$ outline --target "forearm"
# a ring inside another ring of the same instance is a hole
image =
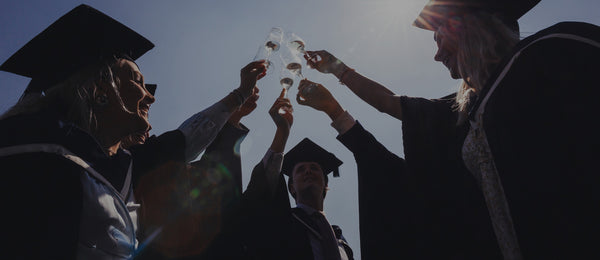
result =
[[[360,98],[381,112],[383,112],[402,120],[402,114],[400,102],[400,97],[395,95],[393,92],[376,82],[360,74],[343,64],[342,64],[338,70],[334,71],[334,75],[345,85]]]
[[[195,159],[214,139],[220,130],[230,118],[233,112],[241,106],[252,93],[245,88],[239,87],[231,92],[222,99],[203,111],[197,113],[182,123],[178,128],[184,135],[186,140],[185,157],[187,162]]]
[[[323,109],[323,113],[324,112],[329,116],[332,121],[335,121],[338,117],[344,113],[344,109],[341,106],[337,101],[338,100],[333,99],[332,101],[328,102],[327,106]]]
[[[271,192],[275,192],[277,190],[276,188],[280,174],[282,166],[283,158],[283,153],[289,134],[289,130],[285,130],[278,128],[275,135],[272,143],[269,149],[263,158],[262,162],[264,166],[266,183],[268,188]]]
[[[274,137],[271,145],[269,149],[276,153],[283,153],[287,140],[289,136],[289,128],[288,130],[279,128],[278,127]]]
[[[185,160],[188,162],[193,160],[210,144],[227,121],[233,111],[225,98],[204,110],[195,114],[182,123],[178,128],[185,136]]]
[[[235,89],[222,99],[219,102],[224,104],[225,106],[229,111],[231,113],[233,112],[241,106],[252,93],[240,87],[240,88]]]

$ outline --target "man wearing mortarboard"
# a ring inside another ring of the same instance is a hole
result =
[[[248,217],[242,228],[247,233],[242,235],[250,259],[353,259],[353,253],[343,236],[340,227],[330,224],[323,211],[324,200],[328,189],[328,174],[333,173],[334,178],[339,176],[338,167],[343,163],[335,155],[327,151],[306,137],[283,156],[282,152],[287,138],[292,121],[291,112],[285,113],[286,121],[277,119],[284,117],[278,113],[279,107],[286,106],[291,107],[287,98],[283,98],[284,89],[282,94],[271,109],[270,113],[278,127],[273,143],[262,161],[254,168],[250,182],[243,196],[244,212]],[[295,200],[297,207],[291,209],[289,200],[288,191]],[[287,190],[283,174],[289,176]]]

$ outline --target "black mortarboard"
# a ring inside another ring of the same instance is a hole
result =
[[[307,138],[305,138],[286,153],[284,157],[282,168],[282,173],[290,176],[296,164],[302,162],[315,162],[320,165],[325,175],[327,175],[332,172],[334,177],[339,177],[339,172],[338,168],[343,162],[340,160],[333,154],[327,151]]]
[[[42,91],[66,79],[77,71],[90,65],[101,61],[114,55],[125,55],[134,60],[153,48],[154,44],[139,34],[117,21],[90,6],[81,4],[57,20],[25,45],[0,66],[1,70],[32,78],[38,84],[29,84],[38,90]]]
[[[499,14],[504,22],[518,30],[518,25],[517,20],[542,0],[429,0],[428,4],[423,9],[412,25],[420,28],[434,31],[449,18],[477,10],[483,10],[495,14]]]

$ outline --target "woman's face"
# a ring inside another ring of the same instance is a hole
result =
[[[150,106],[155,100],[154,96],[145,88],[143,76],[134,62],[124,59],[120,59],[114,67],[113,73],[118,80],[117,89],[123,102],[123,106],[113,100],[118,100],[117,96],[108,98],[114,101],[109,103],[112,107],[114,122],[114,127],[124,127],[130,133],[146,133],[150,128],[150,124],[148,118],[148,114]]]
[[[454,30],[447,25],[442,25],[438,29],[434,34],[434,40],[437,42],[438,50],[434,57],[435,61],[441,62],[448,68],[453,79],[458,79],[463,77],[459,73],[457,56],[458,48],[458,43],[455,30]]]

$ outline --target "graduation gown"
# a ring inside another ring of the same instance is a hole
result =
[[[590,24],[568,22],[558,24],[522,40],[500,64],[484,88],[471,112],[470,121],[482,123],[509,206],[521,252],[526,259],[567,258],[589,254],[599,257],[591,244],[600,227],[596,208],[600,201],[597,190],[598,174],[594,161],[598,154],[598,127],[594,120],[599,112],[597,98],[599,90],[596,76],[599,67],[598,27]],[[456,127],[456,116],[451,107],[452,97],[432,100],[402,97],[403,121],[403,136],[407,169],[414,173],[417,192],[418,214],[422,216],[422,222],[418,226],[418,240],[422,241],[417,249],[421,258],[468,259],[502,259],[482,193],[470,172],[466,170],[461,157],[461,149],[470,124]]]
[[[226,123],[214,140],[206,149],[200,160],[193,162],[189,165],[183,162],[171,162],[160,168],[147,174],[136,189],[136,196],[142,203],[140,214],[141,235],[147,239],[148,247],[141,252],[139,259],[216,259],[225,250],[233,250],[233,247],[225,246],[229,242],[223,241],[230,232],[227,228],[231,226],[236,220],[237,208],[240,202],[242,190],[241,161],[239,154],[239,145],[249,131],[245,126],[241,129]],[[151,235],[160,227],[160,232],[155,238]]]
[[[359,219],[360,229],[361,259],[365,260],[372,259],[384,259],[392,256],[399,259],[410,259],[415,258],[415,235],[413,214],[414,206],[414,190],[413,177],[407,172],[404,160],[391,152],[383,145],[357,121],[355,125],[336,138],[349,149],[354,155],[358,170]],[[389,203],[391,198],[394,203]]]
[[[0,121],[0,147],[7,150],[11,147],[31,145],[65,149],[75,157],[64,156],[62,152],[34,150],[0,157],[0,165],[5,176],[2,192],[3,204],[9,212],[4,236],[11,238],[3,244],[25,259],[74,259],[82,243],[99,241],[87,240],[83,237],[97,238],[104,244],[89,244],[90,251],[107,247],[111,247],[108,241],[112,240],[116,248],[127,242],[120,243],[115,237],[128,239],[135,238],[135,234],[124,234],[120,236],[122,229],[134,228],[137,223],[133,215],[128,217],[122,213],[111,215],[110,211],[101,214],[88,210],[97,204],[105,205],[106,209],[112,210],[111,205],[121,205],[124,209],[126,200],[131,194],[126,177],[131,161],[136,160],[152,165],[160,164],[162,160],[151,160],[152,158],[171,159],[180,154],[183,159],[183,152],[177,153],[178,144],[184,145],[183,136],[175,132],[150,140],[151,144],[145,152],[129,153],[121,149],[113,156],[107,156],[95,139],[86,132],[73,125],[60,121],[56,115],[48,111],[42,113],[9,117]],[[130,191],[126,194],[114,194],[113,200],[104,193],[95,198],[90,186],[99,187],[97,191],[105,190]],[[89,233],[105,225],[112,225],[112,233],[97,234]],[[144,171],[133,166],[133,182]],[[136,205],[127,203],[127,210]],[[94,226],[80,224],[93,222]],[[95,171],[100,175],[94,175],[90,173]],[[117,224],[120,218],[124,223]],[[152,149],[158,146],[164,149]]]
[[[600,111],[600,103],[596,100],[600,93],[600,84],[597,76],[600,69],[600,27],[586,23],[572,22],[562,22],[543,30],[521,41],[486,86],[470,115],[471,124],[483,126],[482,132],[485,136],[505,192],[521,251],[525,259],[600,258],[600,253],[595,247],[596,236],[600,231],[600,209],[600,194],[598,190],[600,183],[600,171],[597,165],[600,141],[600,125],[596,122]]]
[[[418,259],[502,259],[492,227],[482,193],[471,174],[464,165],[461,154],[461,148],[468,129],[466,125],[456,127],[457,115],[452,109],[454,101],[452,95],[444,98],[432,100],[421,98],[402,97],[403,120],[402,124],[404,149],[407,170],[414,180],[414,207],[416,254]]]
[[[254,169],[248,186],[242,197],[242,212],[243,216],[239,231],[239,235],[245,249],[245,259],[292,259],[305,260],[314,259],[308,235],[309,229],[292,214],[294,214],[301,219],[307,218],[301,209],[296,208],[292,209],[290,205],[287,188],[283,174],[279,174],[275,191],[268,187],[264,164],[260,162]],[[353,253],[343,237],[339,226],[332,226],[338,238],[338,244],[343,247],[347,255],[351,257]]]

